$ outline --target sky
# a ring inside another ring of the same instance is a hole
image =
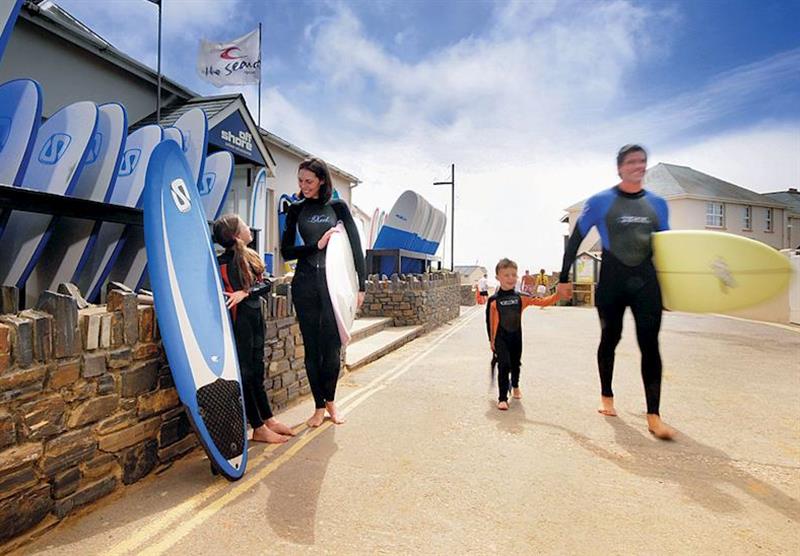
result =
[[[521,270],[559,269],[566,226],[560,222],[566,207],[618,182],[614,155],[621,145],[634,142],[647,146],[650,166],[662,162],[687,166],[761,193],[800,185],[800,0],[587,1],[577,0],[523,2],[382,0],[354,1],[163,0],[163,73],[202,95],[242,91],[254,116],[257,112],[257,89],[253,86],[219,89],[199,79],[194,68],[200,38],[223,42],[263,25],[262,127],[360,178],[353,202],[370,214],[376,206],[387,211],[404,190],[413,189],[450,216],[450,187],[431,184],[449,179],[450,163],[455,164],[455,264],[493,266],[502,256],[517,260]],[[146,0],[60,0],[56,2],[127,54],[155,67],[157,8]],[[445,263],[450,260],[449,224]]]

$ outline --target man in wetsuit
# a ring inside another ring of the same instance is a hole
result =
[[[671,439],[676,432],[661,420],[659,410],[662,368],[658,340],[662,311],[661,293],[652,259],[651,233],[669,229],[667,204],[663,198],[643,189],[642,184],[646,168],[647,152],[640,145],[625,145],[617,154],[617,167],[621,181],[618,185],[594,195],[587,200],[565,250],[559,281],[558,291],[562,298],[572,298],[572,285],[569,281],[569,271],[575,260],[579,246],[592,227],[597,227],[602,241],[602,263],[596,298],[596,303],[601,325],[601,339],[597,355],[601,386],[601,405],[598,410],[603,415],[616,416],[612,387],[615,349],[621,337],[623,318],[626,307],[630,307],[635,318],[637,338],[641,353],[641,372],[646,394],[648,430],[660,439]]]

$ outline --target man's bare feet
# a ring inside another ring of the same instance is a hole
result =
[[[617,413],[614,407],[614,397],[609,397],[601,396],[601,404],[597,411],[601,414],[605,416],[617,416]]]
[[[507,401],[501,401],[497,403],[497,408],[504,411],[509,409],[509,405]]]
[[[295,436],[294,431],[288,426],[273,417],[266,421],[266,426],[271,430],[279,434],[284,435],[291,436]]]
[[[665,424],[657,414],[647,414],[648,430],[652,434],[657,438],[663,440],[672,440],[676,433],[675,429]]]
[[[306,423],[308,427],[313,428],[319,427],[323,423],[325,410],[321,408],[320,409],[316,409],[312,417],[307,420]]]
[[[334,402],[326,402],[326,409],[331,419],[334,424],[343,424],[346,420],[338,414],[337,409]]]
[[[272,430],[265,425],[262,425],[253,431],[252,439],[253,441],[262,442],[273,444],[279,444],[287,442],[290,438]]]
[[[517,387],[512,389],[512,397],[516,399],[520,399],[522,398],[522,394],[520,388]]]

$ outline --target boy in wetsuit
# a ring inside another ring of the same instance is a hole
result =
[[[558,294],[542,298],[536,298],[515,291],[517,280],[517,264],[505,257],[496,264],[496,277],[499,282],[498,290],[488,300],[486,311],[486,322],[490,345],[499,367],[498,381],[499,395],[497,407],[501,410],[508,410],[509,377],[513,397],[519,400],[522,396],[519,383],[522,348],[521,314],[524,309],[531,305],[544,306],[555,304],[559,298]]]

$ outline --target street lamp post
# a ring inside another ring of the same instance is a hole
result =
[[[433,185],[451,185],[451,271],[454,271],[454,228],[455,196],[454,192],[455,184],[455,166],[453,162],[451,165],[451,181],[444,181],[434,182]]]

